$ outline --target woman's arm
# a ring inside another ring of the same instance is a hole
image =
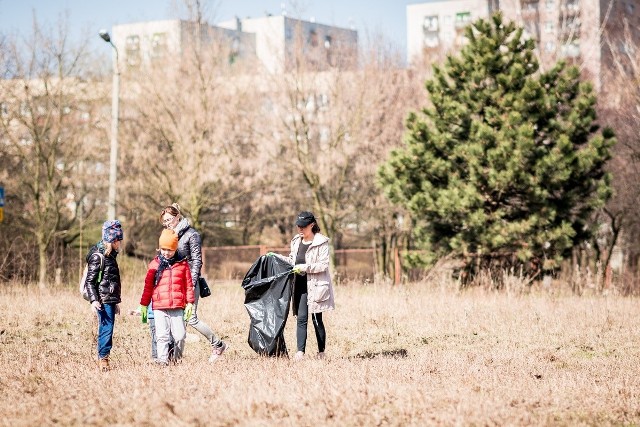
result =
[[[190,234],[189,239],[189,247],[191,258],[190,271],[190,275],[192,280],[193,286],[197,286],[202,266],[202,244],[200,236],[198,232],[194,230],[194,232]]]

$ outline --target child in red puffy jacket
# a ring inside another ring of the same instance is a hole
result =
[[[152,300],[153,302],[157,343],[157,362],[164,365],[168,365],[169,357],[169,344],[172,336],[174,341],[174,357],[177,361],[182,355],[186,335],[185,320],[189,318],[194,300],[194,289],[192,278],[187,260],[177,252],[178,242],[178,237],[173,230],[164,229],[159,239],[159,253],[149,264],[146,276],[144,290],[140,302],[140,310],[142,314],[142,321],[146,323],[147,307]]]

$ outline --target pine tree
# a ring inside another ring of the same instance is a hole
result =
[[[579,71],[560,62],[547,73],[539,73],[532,39],[524,39],[522,29],[497,14],[487,20],[478,20],[466,29],[467,43],[458,56],[449,56],[442,67],[434,66],[434,77],[425,84],[432,105],[423,109],[421,114],[411,113],[406,121],[405,146],[392,152],[389,159],[379,170],[381,184],[392,201],[407,207],[417,224],[415,241],[435,255],[451,254],[493,263],[502,260],[551,269],[576,245],[589,237],[589,218],[610,196],[610,178],[604,168],[614,142],[612,130],[600,130],[596,124],[595,97],[591,84],[580,81]]]

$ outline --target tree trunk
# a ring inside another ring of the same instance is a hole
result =
[[[39,262],[38,277],[38,283],[40,290],[45,290],[46,288],[47,259],[47,247],[46,242],[45,244],[39,236],[38,239],[38,256]]]

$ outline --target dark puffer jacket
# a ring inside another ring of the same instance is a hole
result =
[[[112,251],[110,255],[104,257],[104,264],[101,282],[97,284],[100,270],[100,257],[95,253],[99,251],[104,255],[105,248],[101,242],[90,248],[86,258],[88,265],[86,280],[87,291],[91,302],[96,301],[107,304],[119,304],[121,301],[121,285],[119,269],[116,258],[118,252]]]
[[[199,233],[191,226],[186,218],[183,218],[174,229],[179,236],[178,249],[177,249],[181,256],[186,258],[190,267],[191,275],[194,285],[198,283],[202,266],[201,238]]]

